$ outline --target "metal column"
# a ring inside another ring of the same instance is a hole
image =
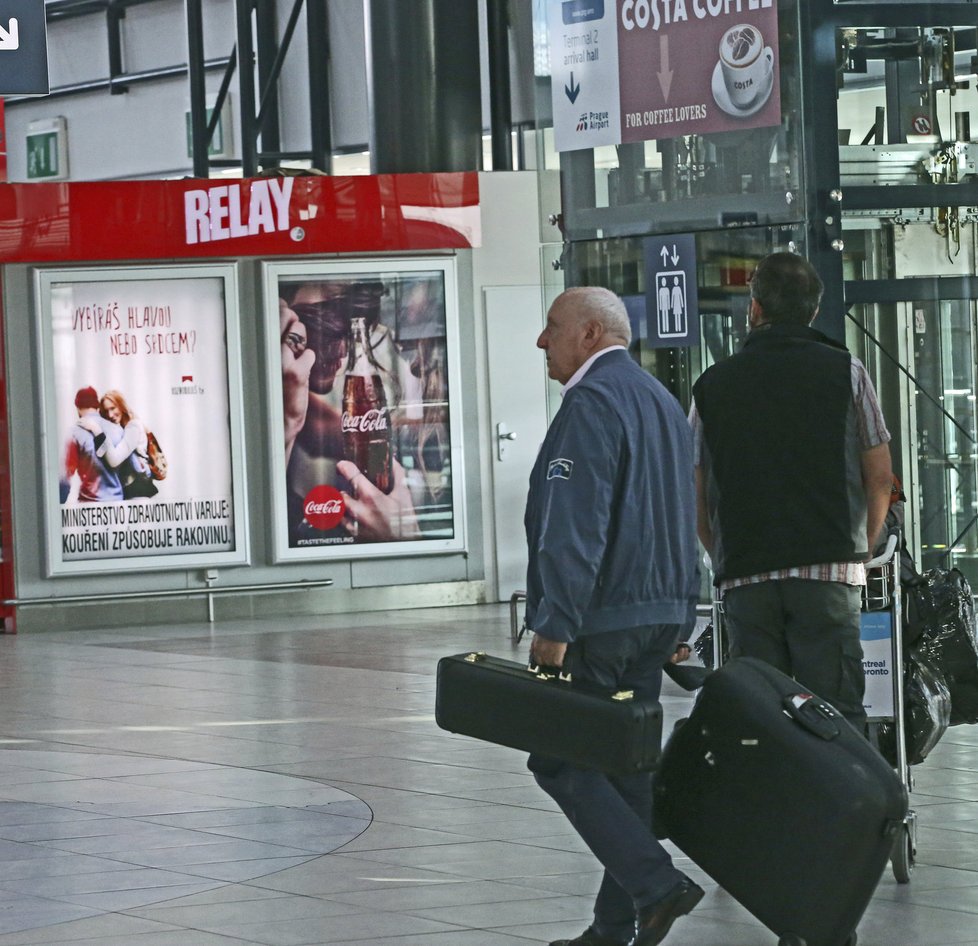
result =
[[[209,176],[205,78],[203,29],[201,0],[186,0],[186,11],[188,42],[188,66],[190,90],[191,136],[191,147],[194,177],[205,178]]]
[[[280,128],[278,98],[276,91],[280,65],[277,61],[279,50],[277,35],[276,8],[275,0],[255,0],[258,86],[261,91],[261,101],[258,113],[258,133],[261,138],[261,152],[278,152],[280,148]]]
[[[807,172],[805,195],[808,230],[808,258],[822,278],[825,288],[817,323],[820,330],[841,342],[845,341],[845,314],[843,290],[842,206],[835,198],[839,193],[839,175],[836,60],[836,23],[833,17],[831,0],[808,0],[800,5],[801,33],[801,75],[811,77],[803,86],[803,114],[810,116],[810,133],[805,135],[805,165]]]
[[[367,25],[371,168],[373,173],[447,172],[479,169],[481,162],[481,105],[478,0],[369,0]]]
[[[244,177],[254,177],[258,170],[258,142],[259,130],[256,120],[255,57],[252,24],[252,16],[254,9],[254,0],[236,0],[237,50],[239,89],[239,104],[241,120],[241,133],[242,167]]]
[[[330,92],[328,71],[329,55],[329,39],[326,0],[307,0],[306,23],[309,73],[310,125],[312,160],[313,168],[329,173],[331,169],[331,152],[332,148],[331,129]]]
[[[511,85],[510,77],[508,0],[487,0],[489,65],[490,124],[492,143],[492,170],[513,170]]]
[[[109,0],[106,12],[106,19],[108,39],[108,48],[110,80],[113,80],[110,86],[110,94],[122,94],[128,92],[128,87],[123,83],[116,83],[114,80],[124,74],[122,50],[121,20],[125,18],[125,6],[114,0]]]

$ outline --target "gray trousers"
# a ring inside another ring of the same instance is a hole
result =
[[[725,624],[729,636],[731,657],[750,656],[763,660],[790,676],[830,703],[861,732],[865,732],[866,716],[863,705],[865,687],[860,636],[860,588],[842,583],[802,579],[768,580],[728,590],[723,597]]]

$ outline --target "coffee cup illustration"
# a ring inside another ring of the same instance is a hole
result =
[[[731,105],[736,109],[744,110],[752,106],[761,94],[768,94],[774,62],[774,54],[770,46],[765,46],[762,34],[757,27],[747,24],[739,24],[727,30],[721,38],[719,49],[719,64],[725,88]]]

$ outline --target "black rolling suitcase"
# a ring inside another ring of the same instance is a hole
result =
[[[658,835],[669,838],[689,857],[780,938],[779,946],[843,946],[856,943],[855,929],[879,881],[908,806],[907,791],[894,771],[872,746],[829,705],[805,692],[798,683],[770,666],[752,658],[735,658],[707,678],[688,720],[678,726],[664,747],[655,779],[655,822]]]
[[[437,666],[435,720],[442,729],[501,745],[541,754],[611,774],[621,775],[654,769],[661,748],[662,712],[659,701],[636,699],[629,690],[613,693],[606,690],[584,689],[560,678],[557,673],[529,669],[527,665],[478,653],[442,657]]]

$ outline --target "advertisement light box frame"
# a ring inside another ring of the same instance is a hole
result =
[[[458,310],[456,260],[450,256],[263,263],[270,430],[284,432],[269,449],[273,548],[274,561],[340,560],[408,556],[464,551],[466,546]],[[337,466],[346,455],[341,445],[343,387],[351,340],[339,338],[349,327],[352,315],[367,313],[370,360],[376,362],[385,393],[394,460],[393,490],[383,497],[367,479],[351,473],[360,490],[354,487]],[[313,388],[302,427],[286,459],[284,358],[297,367],[304,354],[304,373]],[[380,525],[361,527],[352,505],[370,501],[374,500],[372,521]],[[319,361],[320,376],[315,377],[316,364],[306,350],[307,342]],[[307,511],[311,509],[317,528],[311,527]],[[312,327],[294,324],[305,317]],[[293,331],[282,331],[288,321]]]
[[[39,353],[40,443],[44,468],[42,487],[47,572],[49,576],[245,565],[250,563],[239,335],[237,266],[226,264],[40,269],[35,271],[36,340]],[[109,420],[112,394],[119,395],[138,422],[124,427]],[[166,464],[155,463],[153,476],[146,454],[147,429],[158,439]],[[98,412],[88,409],[91,387],[99,399]],[[97,448],[99,424],[106,439]]]

